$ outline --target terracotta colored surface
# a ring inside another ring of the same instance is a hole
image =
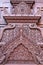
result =
[[[40,22],[41,16],[4,16],[5,21],[8,23],[36,23]]]
[[[7,15],[3,16],[5,20],[7,23],[7,25],[0,30],[0,64],[5,65],[3,64],[8,65],[16,65],[14,64],[20,65],[24,64],[25,65],[36,65],[43,64],[43,50],[41,45],[39,44],[43,43],[42,31],[41,31],[40,27],[37,26],[40,21],[41,17],[39,16],[29,16],[29,15],[31,12],[31,7],[33,6],[34,2],[35,1],[28,1],[30,2],[26,1],[25,2],[23,1],[19,2],[21,1],[17,1],[13,0],[15,1],[12,0],[11,3],[13,3],[12,6],[13,4],[13,9],[14,9],[12,13],[12,14],[11,14],[7,16],[5,16]],[[13,14],[18,15],[19,14],[22,16],[13,16]],[[14,5],[15,2],[16,5]],[[7,10],[3,11],[6,13],[5,11]],[[26,16],[23,15],[27,14],[26,15]]]
[[[17,0],[13,1],[15,0],[10,0],[10,1],[13,6],[19,4],[21,2],[23,1],[21,0],[15,1]],[[25,1],[23,2],[27,2],[25,3],[29,4],[29,5],[32,9],[33,4],[34,6],[35,1],[34,0],[30,1],[23,0]]]

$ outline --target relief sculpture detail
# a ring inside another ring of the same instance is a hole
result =
[[[12,16],[7,15],[6,17],[6,15],[4,16],[3,17],[7,23],[7,25],[3,27],[0,31],[0,64],[4,64],[2,65],[7,64],[43,64],[43,51],[40,45],[42,42],[43,44],[43,40],[42,33],[40,27],[39,28],[37,24],[39,23],[39,22],[41,18],[40,16],[33,16],[29,15],[31,12],[31,8],[33,8],[33,4],[36,2],[32,1],[24,1],[26,0],[22,1],[21,0],[19,1],[15,1],[11,0],[10,4],[11,3],[13,7],[12,11],[13,9],[12,14]],[[19,17],[18,15],[19,13]]]

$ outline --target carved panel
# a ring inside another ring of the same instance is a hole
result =
[[[24,27],[23,32],[23,34],[29,38],[29,39],[35,43],[43,41],[42,40],[42,38],[40,30],[36,29],[30,29],[28,25],[27,27]]]
[[[41,50],[40,46],[37,45],[37,42],[42,42],[42,38],[40,29],[38,28],[36,27],[38,26],[34,27],[35,26],[31,27],[29,23],[27,24],[22,24],[21,26],[17,25],[15,27],[11,25],[9,26],[5,26],[7,27],[3,28],[1,35],[2,34],[1,38],[0,36],[1,42],[5,42],[8,44],[6,44],[1,48],[3,48],[2,53],[4,57],[5,55],[5,57],[3,60],[1,55],[1,63],[3,61],[5,63],[39,63],[37,64],[41,63],[41,59],[39,59],[40,57]],[[23,57],[22,59],[22,55],[23,53]],[[21,45],[21,43],[22,43],[22,44]],[[16,53],[16,51],[17,51],[17,52]],[[4,59],[5,59],[5,60],[4,61]],[[35,60],[35,61],[34,62],[34,60]]]
[[[16,49],[14,49],[13,53],[9,56],[12,57],[11,59],[9,58],[11,60],[13,59],[13,60],[29,60],[28,58],[30,54],[30,57],[31,57],[31,53],[28,54],[28,52],[27,49],[22,45],[19,46]],[[31,60],[31,58],[30,59]],[[27,53],[26,53],[27,52]],[[13,55],[12,55],[13,54]],[[18,55],[18,56],[17,56]],[[26,56],[25,55],[26,55]],[[12,56],[13,56],[13,57]],[[23,56],[24,56],[24,57]],[[27,56],[28,56],[28,57]]]
[[[14,39],[19,36],[19,28],[15,27],[17,28],[10,30],[5,30],[4,34],[3,35],[2,41],[6,42],[6,43],[10,42]]]
[[[17,5],[14,9],[13,14],[15,13],[16,14],[22,15],[26,15],[30,14],[31,11],[29,6],[27,6],[29,5],[24,2],[21,2],[21,3]]]
[[[23,24],[22,28],[17,26],[14,28],[16,29],[6,30],[5,31],[3,34],[3,36],[2,41],[7,43],[12,41],[13,40],[18,37],[20,37],[20,33],[21,35],[20,29],[22,29],[22,35],[26,37],[31,40],[31,41],[35,43],[42,42],[42,38],[40,30],[36,28],[35,30],[33,26],[33,29],[32,29],[28,26],[31,24],[26,25],[28,24],[24,25]]]
[[[21,45],[17,46],[18,47],[14,49],[14,50],[10,55],[8,59],[8,62],[12,61],[12,60],[16,63],[27,63],[28,60],[28,64],[30,61],[31,63],[34,62],[35,63],[34,59],[31,52],[29,52],[27,48],[24,48],[26,47],[20,44]]]
[[[23,2],[24,2],[29,5],[30,8],[32,8],[35,3],[35,1],[33,0],[16,0],[18,1],[14,0],[10,0],[10,3],[14,6],[15,6],[20,3]]]

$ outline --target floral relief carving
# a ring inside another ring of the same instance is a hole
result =
[[[2,41],[7,43],[11,41],[15,38],[20,37],[21,31],[20,33],[20,29],[22,29],[22,35],[26,37],[35,43],[43,41],[42,40],[42,38],[40,30],[36,29],[38,28],[34,29],[32,29],[28,26],[30,25],[25,25],[27,26],[23,26],[22,28],[16,26],[14,29],[6,30],[5,31],[3,35]]]
[[[4,27],[0,29],[0,65],[13,64],[11,65],[16,64],[30,64],[28,65],[32,64],[39,65],[39,64],[43,64],[43,51],[41,47],[38,43],[43,43],[42,31],[40,29],[37,25],[39,22],[41,18],[41,16],[33,16],[40,13],[41,13],[42,9],[41,11],[40,8],[38,9],[36,13],[33,14],[33,12],[32,8],[35,8],[33,6],[35,2],[34,0],[29,0],[31,1],[27,0],[10,0],[10,4],[9,2],[5,2],[9,5],[11,6],[8,7],[4,6],[6,7],[1,7],[2,13],[2,15],[5,15],[3,16],[4,20],[2,20],[7,22],[7,23]],[[9,13],[8,11],[9,9]]]
[[[20,63],[18,60],[20,60],[21,59],[21,60],[24,60],[24,61],[22,61],[21,63],[26,63],[25,61],[27,58],[28,62],[27,63],[31,62],[29,59],[29,55],[31,58],[30,59],[32,59],[32,61],[33,63],[41,63],[41,61],[38,58],[40,58],[40,56],[39,56],[41,52],[40,51],[41,51],[41,49],[40,46],[37,45],[37,42],[41,42],[42,41],[41,33],[40,30],[39,30],[36,28],[36,29],[31,29],[29,26],[29,25],[26,24],[25,26],[24,25],[22,26],[21,27],[20,26],[18,27],[18,26],[15,27],[14,28],[9,28],[7,29],[7,28],[5,28],[5,31],[3,31],[4,34],[3,35],[1,42],[6,42],[7,44],[6,44],[3,46],[3,50],[2,51],[3,51],[3,54],[7,55],[5,57],[6,57],[5,63],[7,63],[7,62],[9,63],[9,62],[11,62],[12,59],[12,62],[14,61],[15,63]],[[31,53],[28,54],[28,51],[30,51]],[[22,59],[22,54],[24,54]],[[27,52],[27,54],[24,53]],[[19,47],[18,45],[20,45]],[[22,51],[24,51],[23,53]],[[19,56],[21,57],[19,58]],[[33,60],[35,60],[34,62]],[[25,47],[27,47],[25,48]],[[15,49],[15,48],[17,48]],[[15,50],[13,51],[13,50]],[[16,51],[18,51],[16,52]],[[12,53],[12,52],[14,52]],[[16,54],[16,53],[18,53]],[[32,55],[31,54],[32,53]],[[27,55],[25,56],[25,55]],[[9,60],[8,59],[9,58]],[[36,34],[37,34],[37,35]],[[39,36],[40,36],[40,37]],[[36,37],[37,37],[37,38]],[[39,37],[39,38],[38,38]],[[22,44],[21,44],[22,43]],[[20,49],[21,49],[21,50]],[[20,51],[21,51],[21,52]],[[30,55],[29,54],[30,54]],[[16,56],[17,55],[17,56]],[[34,56],[33,56],[34,55]],[[33,59],[32,58],[33,58]],[[18,60],[17,60],[18,59]],[[15,60],[16,60],[16,61]],[[38,61],[37,61],[38,60]]]

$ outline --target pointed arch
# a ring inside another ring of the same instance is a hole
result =
[[[39,63],[37,61],[36,55],[34,54],[34,50],[36,52],[34,48],[35,48],[37,47],[33,47],[36,45],[32,46],[34,45],[30,42],[31,41],[23,37],[22,39],[22,43],[18,37],[15,41],[14,41],[8,45],[5,53],[6,54],[6,58],[4,63],[7,63],[8,59],[12,52],[15,53],[15,48],[16,49],[18,49],[18,47],[22,47],[21,46],[25,49],[24,50],[26,49],[28,54],[29,51],[34,59],[35,63]],[[21,49],[22,51],[22,48],[19,49],[20,50]],[[18,51],[19,50],[17,50],[17,51]],[[18,54],[19,54],[19,53],[18,52]],[[17,54],[15,54],[15,55],[16,55]],[[13,55],[12,54],[12,56],[13,56]],[[28,57],[28,56],[27,55],[27,57]],[[31,57],[31,56],[30,55],[30,57]]]

